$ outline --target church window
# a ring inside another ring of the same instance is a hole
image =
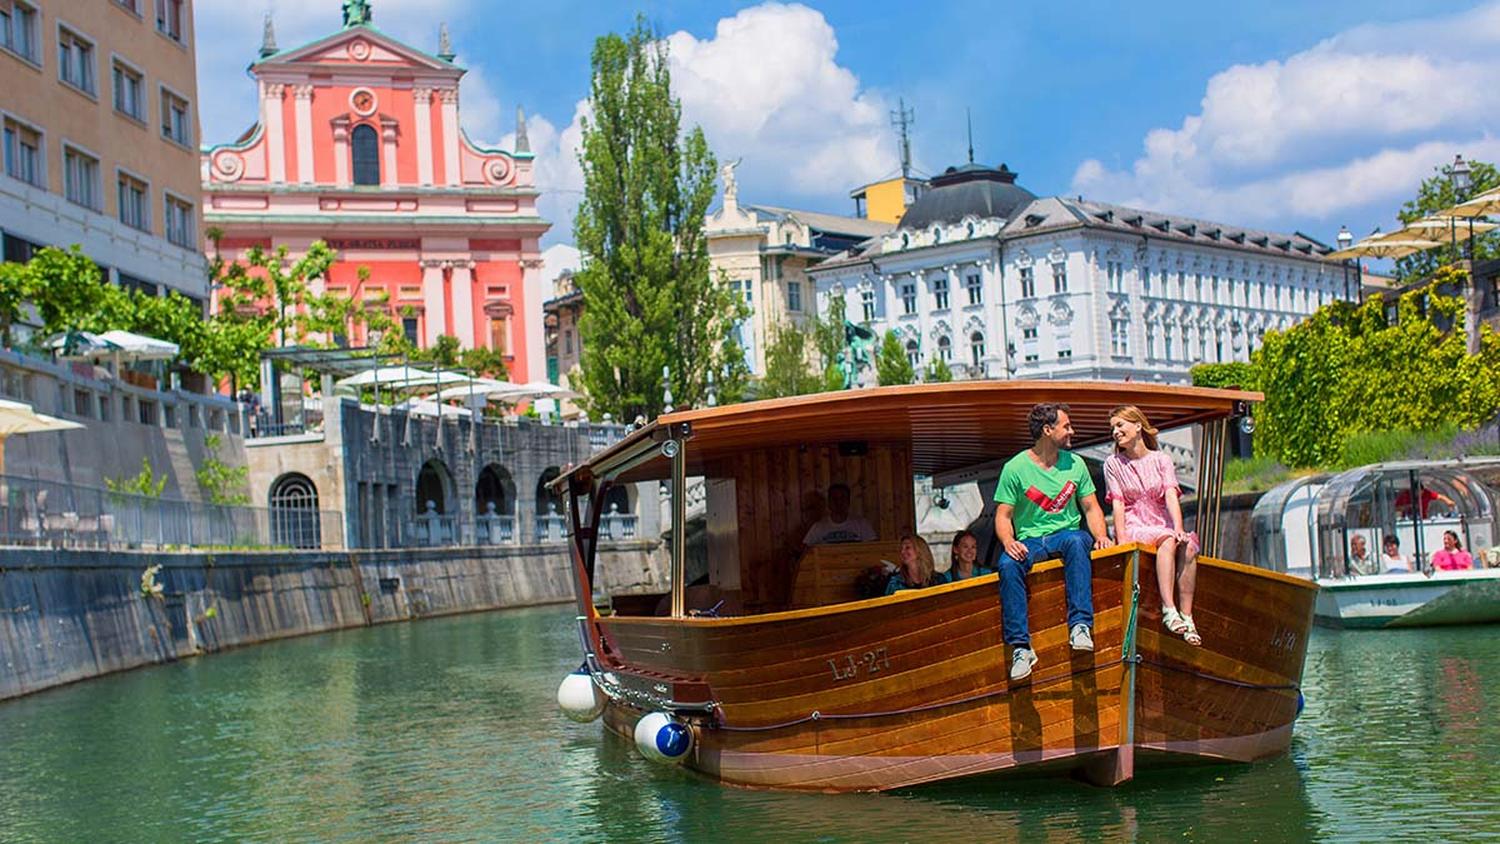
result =
[[[362,124],[354,128],[351,137],[353,183],[357,185],[380,185],[380,162],[379,139],[376,130],[368,124]]]

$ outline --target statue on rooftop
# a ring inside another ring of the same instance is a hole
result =
[[[358,25],[370,25],[372,15],[369,0],[343,0],[343,21],[346,28]]]

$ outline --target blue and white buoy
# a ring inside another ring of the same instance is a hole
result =
[[[634,738],[638,749],[645,758],[651,761],[666,764],[680,763],[691,751],[693,744],[693,734],[690,727],[662,712],[653,712],[644,716],[638,721],[634,731]]]
[[[575,722],[586,723],[595,720],[603,713],[606,703],[606,698],[585,669],[582,667],[565,676],[557,691],[557,702],[564,715]]]

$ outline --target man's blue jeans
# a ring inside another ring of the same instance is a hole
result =
[[[1068,613],[1067,618],[1069,630],[1077,624],[1093,625],[1091,553],[1095,542],[1089,533],[1079,528],[1022,540],[1028,551],[1026,559],[1018,562],[1001,548],[998,564],[1003,636],[1005,644],[1030,647],[1028,615],[1028,593],[1026,578],[1034,563],[1057,557],[1062,559]]]

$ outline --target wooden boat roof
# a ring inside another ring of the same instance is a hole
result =
[[[555,483],[561,487],[569,477],[585,476],[629,482],[666,478],[669,464],[657,444],[686,434],[689,475],[705,474],[716,461],[753,449],[801,444],[847,444],[851,447],[903,444],[911,448],[913,472],[928,475],[957,472],[1008,457],[1032,445],[1027,423],[1028,410],[1037,402],[1067,403],[1075,430],[1074,449],[1108,440],[1110,411],[1123,404],[1140,407],[1156,427],[1163,430],[1244,414],[1248,403],[1263,398],[1256,392],[1128,382],[1010,381],[953,382],[839,391],[667,413],[562,474]]]

